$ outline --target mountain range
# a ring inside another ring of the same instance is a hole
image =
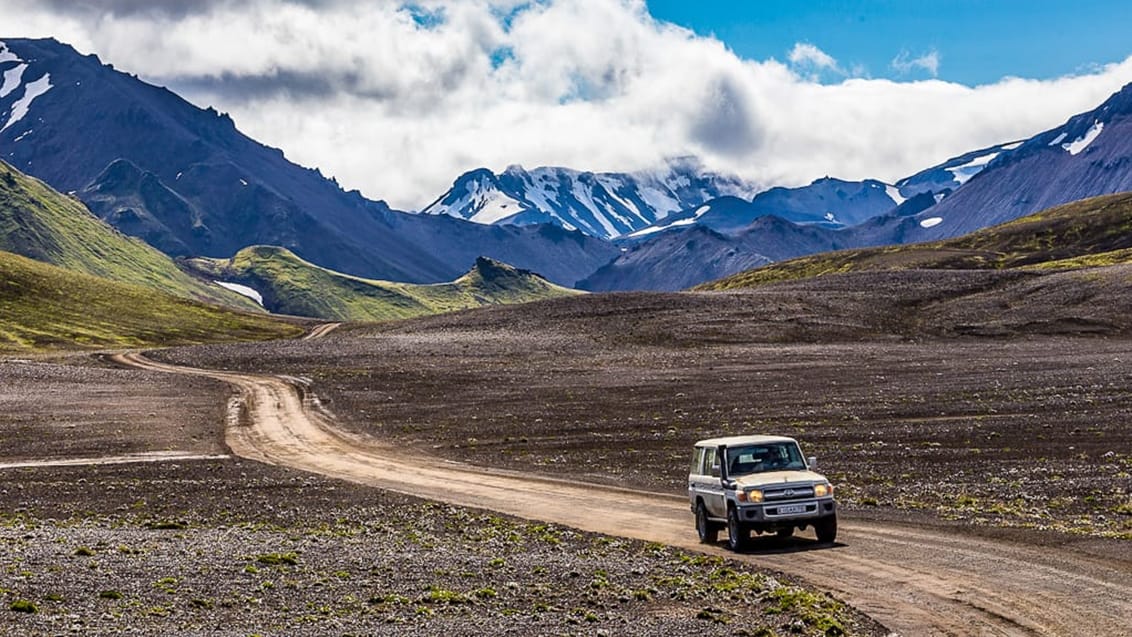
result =
[[[444,216],[413,215],[392,210],[383,202],[368,200],[355,191],[347,192],[317,171],[290,163],[280,150],[265,146],[240,133],[231,118],[212,109],[199,109],[166,89],[150,85],[54,40],[8,39],[0,55],[0,151],[9,163],[64,192],[74,192],[95,214],[131,236],[139,237],[170,255],[226,257],[249,245],[278,245],[324,267],[359,276],[423,283],[449,281],[465,273],[481,255],[539,272],[554,282],[570,285],[614,257],[618,249],[599,239],[552,225],[489,227]]]
[[[755,203],[773,191],[756,196],[751,203],[727,198],[704,203],[693,223],[665,225],[622,252],[617,258],[580,283],[581,288],[596,291],[643,289],[674,289],[688,281],[706,282],[740,272],[740,263],[770,262],[830,250],[914,243],[959,236],[1064,203],[1096,196],[1132,190],[1132,83],[1092,111],[1071,117],[1065,124],[1026,139],[965,153],[895,183],[900,205],[841,229],[799,220],[787,206],[780,206],[781,213],[766,213]],[[694,248],[705,244],[702,233],[693,232],[700,219],[710,220],[713,207],[720,206],[726,223],[716,225],[726,231],[713,237],[708,250]],[[749,226],[741,225],[747,218],[756,218]]]
[[[951,238],[1061,203],[1132,188],[1131,87],[1126,87],[1099,107],[1033,137],[970,151],[891,184],[876,180],[846,181],[827,176],[801,187],[763,190],[736,177],[707,171],[694,157],[668,161],[661,169],[628,173],[594,173],[558,167],[471,170],[421,213],[402,212],[350,190],[242,134],[229,116],[190,104],[168,90],[144,82],[54,40],[0,41],[0,155],[13,166],[74,197],[103,221],[175,258],[230,259],[249,246],[274,246],[315,267],[357,279],[420,283],[452,282],[472,270],[483,256],[539,275],[556,284],[592,290],[681,289],[765,264],[823,251]],[[227,293],[206,285],[207,296]]]

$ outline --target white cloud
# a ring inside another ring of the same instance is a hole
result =
[[[839,67],[836,60],[831,56],[813,44],[797,42],[788,55],[788,59],[793,65],[804,68],[810,68],[839,71]]]
[[[908,75],[914,72],[918,69],[926,72],[933,78],[938,76],[941,59],[939,52],[934,50],[928,52],[918,57],[914,57],[906,50],[901,52],[891,61],[891,67],[896,71],[902,75]]]
[[[5,35],[54,36],[153,82],[167,84],[197,104],[230,112],[241,130],[266,143],[283,148],[290,158],[336,176],[341,184],[404,208],[421,207],[443,192],[460,172],[483,165],[498,170],[511,163],[565,165],[588,170],[636,170],[660,163],[665,157],[696,154],[711,168],[735,172],[764,185],[796,185],[824,175],[894,180],[969,149],[1029,136],[1095,106],[1132,77],[1132,58],[1076,76],[1040,81],[1011,78],[976,88],[934,80],[911,82],[855,78],[828,85],[813,81],[812,72],[840,72],[837,61],[813,44],[796,44],[787,62],[741,59],[720,42],[651,18],[642,0],[420,0],[415,11],[394,0],[272,0],[181,2],[166,12],[139,0],[107,0],[114,11],[54,0],[4,8]],[[902,61],[930,73],[938,71],[938,55]]]

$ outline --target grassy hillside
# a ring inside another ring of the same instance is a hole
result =
[[[0,352],[71,348],[166,346],[207,342],[221,342],[296,337],[304,331],[302,327],[263,315],[229,310],[141,287],[74,272],[6,252],[0,252]]]
[[[749,287],[775,282],[803,279],[835,273],[919,269],[1071,269],[1132,263],[1132,192],[1088,199],[1061,206],[954,239],[928,243],[825,253],[786,261],[747,271],[695,288],[702,290],[721,290]]]
[[[510,304],[580,294],[576,291],[552,284],[535,274],[484,258],[479,259],[469,273],[450,283],[422,285],[369,280],[338,273],[307,262],[284,248],[256,246],[242,250],[230,259],[195,259],[188,261],[191,266],[208,276],[249,286],[263,295],[265,306],[274,312],[332,320],[374,321],[408,318],[496,304]]]
[[[121,282],[135,284],[185,297],[221,303],[254,311],[259,307],[247,298],[188,275],[180,270],[170,258],[141,241],[123,235],[91,214],[80,202],[53,190],[42,182],[19,172],[0,160],[0,249],[67,269]]]

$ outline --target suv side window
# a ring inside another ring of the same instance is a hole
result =
[[[720,477],[720,468],[718,464],[718,460],[716,456],[717,452],[716,448],[707,448],[705,454],[704,475],[710,475],[713,477]]]
[[[692,463],[690,473],[694,475],[703,475],[703,464],[704,448],[700,447],[695,447],[694,449]]]

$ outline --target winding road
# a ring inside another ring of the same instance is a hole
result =
[[[1132,635],[1132,559],[1106,560],[1072,551],[973,537],[941,529],[842,519],[838,546],[827,548],[800,536],[789,545],[755,542],[754,552],[735,557],[720,546],[698,544],[685,498],[481,468],[418,454],[338,427],[303,379],[182,367],[154,361],[134,352],[112,357],[120,364],[158,372],[205,376],[230,383],[240,394],[230,402],[226,439],[231,451],[239,456],[457,505],[477,507],[600,533],[657,542],[740,559],[800,577],[850,603],[904,637],[947,635]],[[325,326],[308,336],[319,337],[334,328]]]

